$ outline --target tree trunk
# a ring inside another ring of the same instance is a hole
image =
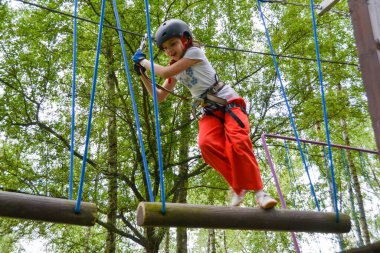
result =
[[[351,177],[353,184],[353,188],[355,193],[356,200],[358,205],[360,220],[360,224],[365,243],[366,244],[370,244],[370,236],[366,219],[365,211],[363,201],[363,197],[361,191],[360,183],[358,178],[357,171],[351,152],[348,152],[348,156],[349,166]],[[347,134],[345,138],[345,145],[349,146],[350,141]]]
[[[366,244],[370,244],[370,237],[366,220],[365,211],[363,202],[363,198],[359,181],[355,164],[352,156],[350,151],[348,151],[347,158],[348,156],[349,168],[351,177],[356,198],[359,210],[360,218],[360,223],[364,240]],[[348,128],[347,123],[345,119],[341,119],[341,125],[343,129],[343,135],[344,143],[346,146],[350,146],[350,141],[348,133]],[[340,83],[338,83],[338,90],[340,93],[342,89]]]
[[[91,231],[91,227],[88,227],[86,230],[85,242],[85,246],[83,252],[84,253],[90,252],[90,245]]]
[[[177,233],[177,237],[176,241],[177,243],[176,248],[176,252],[179,253],[187,253],[187,229],[185,228],[177,228],[176,235]]]
[[[167,229],[151,228],[146,228],[145,231],[147,242],[147,243],[145,246],[145,252],[148,253],[158,253],[160,244],[163,238],[166,233]]]
[[[170,253],[170,230],[168,229],[165,236],[165,253]]]
[[[342,153],[342,162],[344,177],[347,183],[347,187],[351,208],[350,207],[351,213],[351,217],[354,221],[356,233],[359,243],[360,246],[363,246],[363,242],[361,233],[360,226],[357,215],[354,200],[354,193],[352,187],[352,182],[350,174],[349,164],[348,163],[347,158],[343,157],[343,154],[346,154]],[[346,122],[343,120],[341,120],[341,126],[344,126]],[[341,152],[346,152],[347,151],[341,150]]]
[[[359,241],[358,246],[360,246],[360,247],[364,245],[363,239],[361,231],[359,222],[356,211],[354,200],[354,195],[350,178],[349,176],[350,183],[348,187],[349,189],[349,193],[351,208],[352,209],[351,213],[354,217],[351,218],[355,221],[354,222],[356,230],[356,233]]]
[[[186,253],[187,251],[187,229],[185,228],[177,228],[177,241],[176,252],[179,253]],[[179,194],[179,198],[178,202],[181,203],[186,203],[187,192],[186,191],[187,180],[183,180],[181,183],[181,186],[179,186],[179,190],[181,191]],[[184,171],[183,167],[185,166],[179,166],[181,167],[180,169],[183,173]],[[186,167],[186,172],[185,172],[187,175],[187,169]],[[181,177],[181,173],[180,171],[180,175]]]
[[[216,241],[215,230],[213,229],[209,229],[209,236],[208,243],[209,241],[208,249],[208,253],[216,253]]]
[[[380,183],[378,179],[374,170],[372,168],[371,173],[372,171],[373,180],[377,185],[378,188],[380,188]]]
[[[346,178],[349,197],[351,208],[351,212],[352,218],[354,221],[356,233],[358,240],[358,246],[363,246],[364,244],[362,235],[358,218],[355,205],[353,188],[352,187],[352,181],[350,173],[350,166],[347,160],[347,164],[343,164],[344,168],[345,180]],[[343,134],[344,139],[346,135],[346,121],[342,119],[341,121],[341,125],[344,129]],[[350,156],[351,158],[351,154],[349,152]]]
[[[105,36],[105,45],[106,43],[105,53],[108,68],[107,75],[107,92],[108,98],[107,103],[109,107],[108,114],[107,132],[108,134],[108,158],[107,162],[108,168],[107,174],[108,186],[108,201],[107,220],[107,224],[116,227],[117,203],[118,199],[117,192],[118,187],[117,184],[117,178],[112,175],[116,175],[118,171],[117,164],[117,149],[118,145],[117,140],[116,102],[116,97],[115,95],[117,79],[114,70],[114,60],[111,36]],[[116,236],[114,232],[108,229],[107,234],[105,253],[112,253],[116,252]]]
[[[184,163],[180,165],[179,172],[180,183],[178,187],[179,192],[178,193],[178,203],[187,203],[187,187],[188,183],[187,179],[188,169],[188,163]],[[179,160],[182,161],[186,160],[188,158],[189,146],[189,141],[187,140],[190,133],[190,127],[188,126],[181,131],[180,141]],[[187,246],[187,228],[177,228],[176,235],[176,253],[188,253]],[[189,112],[188,108],[183,108],[181,114],[181,122],[185,122],[188,120]]]
[[[334,208],[332,211],[336,210],[334,198],[333,193],[333,187],[331,181],[331,172],[329,166],[329,161],[328,163],[329,157],[325,154],[327,153],[323,152],[323,155],[325,163],[327,179],[329,190],[329,194],[331,201],[332,204]],[[336,235],[339,245],[340,251],[343,251],[344,249],[344,239],[342,234],[338,233]]]
[[[227,240],[226,232],[227,231],[223,230],[223,237],[224,251],[226,253],[228,253]]]

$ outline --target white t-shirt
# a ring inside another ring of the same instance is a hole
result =
[[[204,53],[201,48],[195,47],[189,47],[182,58],[202,60],[187,69],[173,77],[188,87],[191,93],[193,98],[198,98],[211,86],[216,82],[216,72],[206,57]],[[218,97],[225,99],[228,101],[239,97],[239,96],[234,89],[227,85],[225,85],[217,94]]]

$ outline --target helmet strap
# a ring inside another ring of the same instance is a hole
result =
[[[184,36],[182,34],[180,37],[181,42],[184,47],[186,51],[190,46],[192,43],[192,37],[188,37],[187,40],[187,42]]]

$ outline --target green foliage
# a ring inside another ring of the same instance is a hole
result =
[[[67,198],[68,188],[70,145],[73,26],[72,18],[15,1],[1,1],[0,9],[0,95],[0,136],[0,187],[4,190],[11,190]],[[108,250],[107,238],[113,232],[116,236],[116,252],[153,252],[164,248],[163,229],[144,230],[136,225],[135,212],[138,202],[148,200],[148,189],[132,106],[132,101],[117,32],[111,28],[116,26],[111,3],[107,1],[90,144],[83,199],[97,204],[99,209],[98,225],[90,229],[80,227],[1,219],[0,249],[5,252],[16,252],[21,239],[43,238],[51,252],[99,252]],[[150,1],[150,14],[153,34],[160,23],[169,18],[181,18],[190,24],[196,39],[205,45],[204,50],[223,81],[235,88],[246,100],[251,124],[251,134],[266,190],[276,197],[276,188],[259,140],[262,132],[293,135],[284,101],[270,56],[253,52],[269,52],[255,1]],[[367,103],[357,63],[356,49],[349,18],[332,11],[318,20],[318,31],[327,104],[332,142],[375,150],[373,133],[367,109]],[[302,138],[325,141],[322,107],[310,14],[308,7],[265,3],[264,10],[275,51],[284,57],[278,57],[280,69],[297,127]],[[219,174],[204,164],[197,146],[197,122],[190,117],[191,103],[171,96],[159,106],[159,115],[167,200],[176,202],[185,194],[189,203],[202,204],[228,205],[228,186]],[[76,112],[74,178],[74,198],[78,187],[87,123],[98,29],[98,25],[78,19]],[[295,145],[290,145],[290,157],[294,171],[290,175],[285,158],[283,143],[271,142],[270,151],[276,167],[287,207],[294,209],[315,209],[302,162]],[[289,233],[274,233],[258,231],[217,231],[215,233],[217,252],[293,252],[294,248]],[[159,201],[161,196],[159,180],[155,123],[152,100],[142,87],[129,59],[132,82],[155,200]],[[352,153],[350,166],[357,169],[363,194],[370,232],[374,240],[380,238],[378,212],[371,204],[371,198],[379,199],[379,161],[370,155],[364,157],[365,166],[360,166],[361,160]],[[146,30],[144,1],[117,1],[127,55],[132,56]],[[308,146],[311,173],[322,209],[331,210],[331,194],[323,152],[319,147]],[[338,152],[334,152],[338,188],[342,198],[342,210],[350,212],[349,184]],[[210,230],[188,230],[188,248],[190,252],[206,252],[210,247]],[[100,1],[79,1],[79,17],[99,23]],[[72,1],[41,0],[37,4],[72,15]],[[168,64],[165,55],[154,48],[155,62],[164,65]],[[306,249],[316,238],[300,234],[298,238]],[[353,231],[343,238],[346,245],[353,246],[355,235]],[[170,229],[169,248],[175,249],[175,230]],[[117,204],[115,222],[109,218],[113,201]],[[174,92],[189,97],[189,92],[180,84]],[[253,195],[249,193],[244,205],[255,206]],[[343,0],[336,8],[341,12],[349,13]],[[111,140],[111,133],[116,130],[117,140]],[[228,48],[243,49],[251,52],[228,50]],[[304,59],[288,58],[289,54]],[[116,146],[116,156],[112,151]]]
[[[11,235],[4,235],[6,236],[2,236],[0,240],[0,247],[4,253],[9,253],[13,252],[15,243],[16,240],[13,239]]]

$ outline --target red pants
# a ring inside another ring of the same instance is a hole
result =
[[[199,122],[199,137],[198,142],[204,161],[219,172],[225,179],[234,191],[239,194],[243,190],[262,190],[263,186],[258,164],[252,149],[252,143],[249,135],[250,129],[249,121],[247,116],[239,107],[230,108],[236,116],[244,123],[245,127],[243,129],[234,118],[226,111],[217,110],[213,111],[213,115],[203,115]],[[245,103],[242,98],[238,98],[228,102],[238,104],[245,107]],[[225,120],[222,123],[221,119]]]

